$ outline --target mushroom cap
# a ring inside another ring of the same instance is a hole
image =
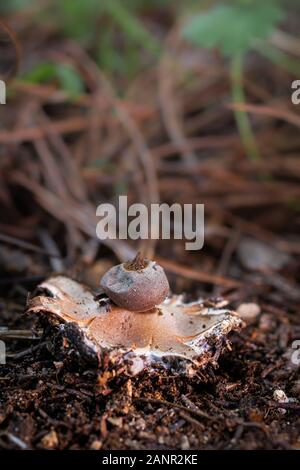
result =
[[[98,356],[103,352],[119,352],[123,357],[139,359],[142,364],[138,372],[150,363],[152,368],[158,365],[166,367],[175,358],[184,363],[192,365],[192,368],[204,367],[213,357],[220,340],[232,330],[237,329],[241,326],[242,322],[237,314],[222,307],[205,307],[201,301],[190,303],[184,303],[181,296],[174,296],[168,299],[149,312],[138,313],[116,306],[107,298],[96,299],[91,291],[81,284],[64,276],[55,276],[40,284],[38,288],[39,294],[29,300],[27,312],[46,315],[50,321],[54,319],[64,324],[72,323],[76,325],[84,337],[87,343],[93,347]]]
[[[126,265],[122,264],[113,267],[106,272],[100,281],[100,285],[105,293],[114,303],[120,307],[141,312],[148,311],[163,302],[169,293],[169,284],[165,273],[162,267],[153,261],[148,261],[146,266],[141,269],[137,270],[126,269]]]

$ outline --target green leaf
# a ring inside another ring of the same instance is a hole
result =
[[[72,98],[76,97],[82,93],[84,89],[84,85],[82,81],[80,76],[75,68],[70,65],[57,64],[56,69],[56,74],[61,86]]]
[[[282,17],[282,12],[276,0],[263,1],[253,0],[244,4],[226,5],[219,5],[206,12],[198,14],[187,23],[183,30],[183,36],[193,44],[206,48],[217,48],[226,56],[232,56],[236,54],[243,53],[252,48],[255,43],[258,39],[265,39],[273,32],[276,25]]]
[[[72,65],[64,64],[57,64],[49,62],[44,62],[36,66],[28,73],[23,77],[25,81],[33,83],[46,83],[55,80],[57,81],[62,89],[66,91],[71,98],[77,97],[79,95],[84,91],[84,85],[80,76],[76,69]]]
[[[33,67],[31,71],[27,73],[24,77],[25,80],[32,83],[43,83],[48,81],[54,78],[55,76],[55,71],[56,67],[55,64],[48,62],[43,62]]]

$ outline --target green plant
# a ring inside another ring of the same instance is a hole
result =
[[[102,32],[98,52],[98,63],[107,70],[117,72],[121,75],[131,79],[135,75],[140,66],[141,58],[141,51],[146,50],[150,56],[157,58],[160,53],[160,43],[148,30],[138,16],[141,1],[127,2],[123,2],[119,0],[110,0],[105,2],[103,12],[110,20],[111,26]],[[114,37],[118,37],[118,31],[123,36],[122,51],[114,45]]]
[[[59,84],[62,89],[67,92],[70,98],[75,98],[82,93],[84,89],[84,85],[82,80],[78,72],[72,65],[48,62],[44,62],[39,64],[32,68],[32,70],[23,77],[24,80],[33,83],[44,83],[56,80]]]
[[[206,48],[214,48],[231,61],[231,72],[232,94],[234,103],[244,103],[245,99],[243,85],[243,60],[247,52],[257,46],[258,41],[265,40],[274,31],[277,24],[282,19],[282,10],[277,0],[271,0],[264,2],[260,0],[240,0],[234,2],[216,5],[207,11],[198,14],[188,21],[183,30],[184,37],[193,44]],[[235,116],[238,128],[248,157],[253,160],[259,160],[260,156],[250,122],[247,113],[235,109]]]
[[[141,56],[140,51],[147,50],[152,56],[157,57],[160,51],[160,43],[148,30],[141,20],[139,14],[143,10],[153,6],[150,0],[74,0],[56,0],[51,6],[51,13],[44,16],[49,17],[58,24],[65,35],[73,38],[83,44],[96,58],[101,68],[109,72],[116,72],[124,76],[132,76],[139,67]],[[172,0],[155,0],[156,4],[162,5]]]

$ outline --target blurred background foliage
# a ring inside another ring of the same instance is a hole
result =
[[[183,36],[189,41],[201,47],[214,47],[229,56],[233,49],[247,51],[259,39],[264,39],[273,32],[279,22],[284,20],[286,8],[300,8],[297,0],[234,0],[229,1],[195,0],[186,0],[182,3],[171,0],[44,0],[2,0],[0,6],[0,14],[8,14],[30,10],[34,12],[37,23],[43,23],[63,36],[71,38],[81,43],[94,58],[102,69],[111,75],[121,76],[131,79],[143,68],[159,58],[162,46],[162,41],[174,24],[182,24]],[[47,64],[41,69],[39,64],[38,71],[31,71],[28,76],[29,80],[38,81],[51,80],[56,75],[71,76],[71,71],[55,70]],[[74,80],[63,80],[59,82],[71,85],[71,94],[74,93]],[[274,52],[268,51],[269,58],[280,60]]]
[[[27,11],[38,25],[42,25],[56,38],[69,38],[78,42],[84,47],[99,66],[107,75],[118,93],[121,93],[138,74],[159,62],[161,56],[165,51],[164,42],[170,33],[175,31],[183,41],[193,47],[208,49],[223,59],[231,81],[233,102],[241,103],[245,101],[243,86],[244,65],[248,52],[255,51],[266,59],[285,69],[293,75],[300,76],[300,67],[298,58],[277,44],[269,42],[270,37],[279,31],[280,36],[279,40],[280,44],[293,43],[294,38],[290,34],[290,24],[288,29],[289,33],[284,33],[284,25],[287,20],[287,11],[290,17],[299,17],[300,5],[299,0],[230,0],[226,1],[204,0],[186,0],[182,3],[170,0],[28,0],[1,1],[0,11],[2,15],[20,14],[25,16]],[[83,92],[85,87],[79,71],[70,64],[52,62],[37,57],[37,62],[31,62],[23,67],[20,79],[34,83],[55,83],[69,95],[70,99],[75,98]],[[235,110],[236,123],[248,157],[253,160],[259,160],[260,156],[247,115],[244,111]]]

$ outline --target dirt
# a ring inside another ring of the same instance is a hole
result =
[[[149,22],[163,47],[161,57],[139,59],[144,69],[128,86],[128,78],[103,71],[96,65],[95,48],[63,35],[56,21],[46,27],[43,14],[38,21],[34,9],[11,14],[7,20],[22,46],[17,81],[12,78],[6,106],[0,106],[0,339],[6,343],[7,363],[0,365],[0,447],[4,449],[300,449],[300,409],[299,345],[300,333],[299,153],[300,149],[298,108],[291,104],[291,82],[297,78],[291,69],[268,60],[257,52],[248,53],[244,65],[244,84],[247,112],[261,156],[260,160],[249,160],[235,122],[228,62],[217,53],[191,47],[182,40],[171,10],[155,11]],[[218,358],[218,366],[210,366],[191,379],[162,370],[154,376],[145,374],[131,379],[104,366],[101,370],[60,355],[52,334],[37,338],[35,320],[24,315],[27,296],[42,280],[56,273],[63,273],[89,284],[98,293],[100,276],[113,265],[130,258],[132,252],[141,251],[146,258],[154,259],[165,268],[173,293],[186,295],[188,299],[221,297],[229,301],[229,308],[241,311],[249,324],[241,331],[230,335],[231,348]],[[187,204],[205,203],[205,242],[202,251],[186,251],[185,240],[132,241],[128,240],[97,240],[95,209],[102,202],[116,202],[118,194],[127,194],[129,204],[142,201]],[[61,86],[56,76],[38,84],[21,79],[35,66],[50,61],[56,64],[71,64],[83,83],[81,95],[73,99]],[[298,33],[297,16],[292,13],[282,25],[284,51]],[[117,28],[113,45],[126,40]],[[97,29],[101,32],[107,20],[105,15]],[[18,50],[13,37],[13,55]]]
[[[220,357],[218,368],[209,367],[192,379],[181,378],[163,370],[154,377],[144,374],[132,380],[121,376],[114,378],[110,371],[91,369],[84,365],[79,366],[67,360],[59,361],[49,350],[47,339],[14,341],[10,346],[10,354],[17,354],[1,366],[0,418],[1,424],[0,442],[2,448],[59,449],[284,449],[299,448],[300,405],[299,401],[300,391],[299,370],[292,362],[287,352],[292,340],[299,337],[300,325],[294,312],[285,308],[283,294],[271,288],[267,293],[260,284],[257,293],[246,290],[235,297],[243,298],[243,302],[255,299],[262,309],[253,322],[239,333],[233,333],[230,338],[232,349]],[[20,313],[16,314],[11,302],[17,299],[21,310],[24,299],[11,288],[7,288],[2,307],[6,325],[12,329],[30,329],[34,322]],[[283,390],[289,399],[286,403],[280,403],[274,399],[274,390]],[[275,295],[282,297],[282,303],[271,300]],[[237,306],[233,299],[232,306]]]

